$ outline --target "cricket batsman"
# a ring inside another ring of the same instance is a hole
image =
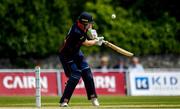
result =
[[[67,83],[64,90],[63,94],[60,100],[60,107],[67,107],[74,90],[80,79],[82,76],[82,78],[84,82],[87,94],[88,100],[91,100],[93,106],[99,106],[99,102],[98,102],[92,73],[90,68],[80,48],[82,45],[87,46],[91,46],[96,45],[101,46],[103,42],[104,37],[98,37],[96,30],[92,29],[94,21],[93,22],[93,17],[88,13],[86,12],[82,12],[76,21],[72,26],[70,29],[68,34],[67,35],[63,45],[60,49],[59,53],[59,57],[63,67],[65,74],[68,79]]]

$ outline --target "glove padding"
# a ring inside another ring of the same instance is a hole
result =
[[[87,34],[88,38],[94,40],[92,39],[96,39],[98,36],[98,35],[95,29],[88,29]]]
[[[98,37],[94,40],[96,40],[96,45],[101,46],[103,43],[104,39],[103,35],[102,37]]]

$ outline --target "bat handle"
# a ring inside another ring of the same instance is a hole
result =
[[[102,41],[105,45],[106,44],[109,42],[104,40]]]

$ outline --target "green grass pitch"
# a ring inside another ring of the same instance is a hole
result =
[[[99,95],[100,107],[95,107],[91,106],[91,102],[86,99],[86,96],[73,96],[69,104],[70,105],[69,109],[96,109],[94,108],[101,109],[109,109],[107,108],[114,109],[165,109],[180,109],[180,96],[103,96]],[[35,105],[35,97],[31,96],[8,96],[0,96],[0,109],[37,109]],[[43,96],[42,99],[42,109],[61,109],[58,102],[60,97],[56,96]]]

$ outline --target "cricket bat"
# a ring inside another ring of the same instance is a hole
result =
[[[132,57],[134,54],[130,52],[119,47],[109,42],[104,40],[103,43],[107,46],[119,53],[124,55],[128,57]]]

